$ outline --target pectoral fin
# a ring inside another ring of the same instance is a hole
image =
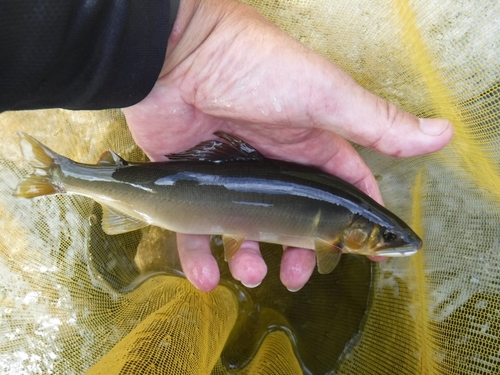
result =
[[[231,235],[223,235],[222,238],[224,247],[225,259],[227,261],[231,260],[238,250],[240,249],[241,245],[245,239],[244,237]]]
[[[102,227],[103,230],[106,234],[113,235],[125,233],[140,229],[149,225],[149,224],[141,220],[131,217],[106,206],[102,205],[103,210]]]
[[[317,261],[318,271],[321,274],[327,274],[333,271],[339,262],[341,258],[342,253],[342,249],[326,241],[316,238],[314,244],[315,242],[315,248]]]

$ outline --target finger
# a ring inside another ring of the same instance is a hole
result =
[[[291,291],[294,292],[299,290],[306,284],[315,268],[316,264],[316,258],[315,253],[313,250],[290,247],[286,247],[282,258],[280,272],[280,277],[281,281],[286,288]]]
[[[333,66],[330,70],[330,79],[324,79],[322,97],[313,104],[312,112],[317,119],[316,123],[324,129],[328,129],[352,141],[364,146],[369,147],[389,156],[404,157],[420,155],[436,151],[444,147],[453,137],[453,125],[446,119],[420,119],[413,115],[400,109],[394,105],[364,89],[345,73]],[[333,79],[336,83],[335,91],[332,91]]]
[[[352,184],[378,202],[383,205],[382,196],[375,178],[372,172],[360,155],[344,138],[336,137],[330,142],[335,144],[335,149],[330,157],[324,164],[320,166],[323,170],[334,175]]]
[[[315,130],[300,138],[300,142],[287,144],[283,143],[276,145],[276,143],[260,143],[259,150],[269,157],[291,161],[302,164],[313,165],[352,184],[367,194],[382,205],[382,199],[379,188],[371,171],[362,158],[349,142],[333,133],[325,131]]]
[[[368,256],[366,257],[372,261],[377,262],[382,262],[387,260],[389,258],[387,257],[382,256],[378,256],[374,255],[376,256]]]
[[[203,235],[188,235],[177,233],[177,241],[179,256],[183,271],[187,279],[199,290],[208,292],[214,289],[219,284],[220,276],[218,265],[210,250],[210,237]]]
[[[228,263],[231,273],[235,279],[241,281],[242,284],[248,287],[252,288],[260,285],[267,273],[267,267],[261,255],[258,242],[250,241],[245,241],[238,251]]]

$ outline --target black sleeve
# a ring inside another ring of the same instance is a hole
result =
[[[143,99],[151,90],[159,74],[164,61],[168,39],[177,11],[179,0],[0,0],[0,111],[49,108],[88,109],[118,108],[132,105]]]

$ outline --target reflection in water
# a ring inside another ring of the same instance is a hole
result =
[[[288,291],[279,281],[279,264],[283,250],[280,245],[261,244],[262,253],[268,266],[268,275],[258,288],[249,289],[231,277],[227,264],[223,259],[223,249],[218,238],[214,237],[211,245],[220,267],[222,279],[221,283],[237,296],[239,303],[239,315],[221,355],[222,364],[228,369],[243,369],[253,358],[267,334],[277,330],[285,332],[291,341],[296,356],[305,374],[326,374],[336,368],[343,354],[348,353],[357,340],[370,298],[372,275],[372,263],[362,256],[344,255],[338,267],[330,275],[320,275],[316,271],[303,289],[294,293]],[[101,209],[96,203],[91,219],[91,230],[88,249],[89,267],[95,285],[114,293],[126,293],[138,287],[148,278],[161,274],[182,276],[176,249],[175,234],[157,227],[150,227],[139,231],[113,236],[106,235],[100,227]]]
[[[126,293],[136,288],[148,278],[157,274],[163,274],[181,276],[182,274],[179,260],[176,249],[176,239],[174,233],[161,228],[152,226],[139,230],[111,236],[104,233],[101,226],[102,214],[101,204],[94,203],[92,213],[89,219],[91,226],[88,244],[88,260],[90,276],[95,286],[106,290],[112,294],[119,293]]]
[[[289,292],[279,281],[279,264],[283,250],[280,245],[261,244],[261,250],[268,267],[268,275],[259,287],[252,289],[243,286],[231,277],[227,265],[223,260],[222,248],[214,244],[213,249],[221,267],[223,279],[232,285],[240,300],[240,312],[235,326],[226,344],[222,357],[223,363],[229,368],[242,368],[251,360],[259,345],[268,333],[278,330],[285,331],[292,342],[296,356],[305,374],[326,374],[335,368],[343,353],[347,353],[356,342],[370,297],[372,274],[371,262],[365,256],[344,255],[338,267],[329,275],[321,275],[315,270],[310,280],[299,292]]]
[[[135,231],[119,235],[109,236],[104,233],[101,226],[102,214],[102,207],[95,202],[93,206],[93,211],[89,219],[91,226],[88,244],[88,261],[91,277],[94,285],[110,291],[123,292],[132,283],[140,277],[140,273],[138,268],[134,261],[135,255],[142,236],[141,231]]]

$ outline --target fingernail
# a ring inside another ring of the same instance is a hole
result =
[[[419,118],[421,131],[426,134],[432,136],[438,136],[444,132],[450,125],[450,121],[443,119],[433,119]]]
[[[259,282],[255,284],[248,284],[241,281],[241,282],[245,287],[250,288],[254,288],[260,285],[262,283],[260,282]]]
[[[293,292],[297,292],[303,288],[301,287],[296,289],[288,288],[287,287],[288,291]]]

